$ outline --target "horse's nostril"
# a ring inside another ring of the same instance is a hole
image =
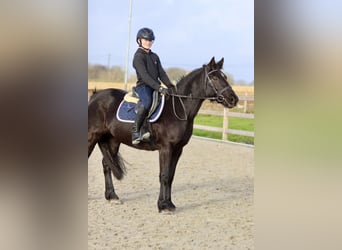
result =
[[[232,99],[235,106],[237,104],[239,100],[238,97],[233,97]]]

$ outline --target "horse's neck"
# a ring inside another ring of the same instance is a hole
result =
[[[197,114],[204,100],[205,99],[200,99],[197,97],[204,97],[205,95],[205,90],[201,86],[203,85],[202,81],[203,81],[202,77],[198,77],[194,80],[189,82],[188,84],[180,86],[177,92],[181,95],[195,97],[193,98],[183,98],[183,100],[188,119],[194,119],[194,118]]]
[[[195,99],[191,100],[193,101],[189,100],[186,102],[184,102],[187,112],[188,119],[193,120],[199,111],[200,108],[203,102],[203,100]]]

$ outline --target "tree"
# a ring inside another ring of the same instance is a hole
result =
[[[109,80],[115,82],[124,82],[124,75],[125,75],[124,71],[121,67],[117,66],[112,66],[114,67],[111,67],[109,74],[110,77]]]
[[[100,64],[90,65],[92,64],[88,65],[88,78],[89,80],[102,81],[121,82],[125,81],[124,80],[124,71],[121,67],[117,66],[114,66],[108,69],[106,66]]]
[[[167,74],[171,81],[172,82],[176,82],[187,73],[187,71],[183,69],[175,67],[170,67],[172,68],[168,68],[165,70]]]
[[[228,83],[231,85],[236,85],[235,82],[233,75],[226,72],[223,72],[226,74]]]
[[[105,66],[98,64],[94,65],[88,65],[88,79],[95,80],[100,80],[107,72],[107,68]]]

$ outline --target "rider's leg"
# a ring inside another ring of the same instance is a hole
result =
[[[140,141],[149,139],[150,135],[150,132],[145,132],[141,135],[141,128],[144,121],[152,104],[152,99],[153,89],[146,85],[143,85],[136,88],[136,92],[137,92],[139,96],[140,102],[137,107],[137,113],[135,121],[132,128],[132,144],[138,144]]]
[[[133,124],[132,131],[132,144],[136,144],[140,143],[140,141],[144,139],[140,132],[141,127],[146,117],[147,113],[147,111],[143,105],[138,105],[137,111],[136,118]],[[145,135],[145,137],[148,136],[148,137],[150,136],[148,132],[148,135]]]

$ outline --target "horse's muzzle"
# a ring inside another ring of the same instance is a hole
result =
[[[239,100],[238,96],[234,95],[232,95],[229,97],[229,101],[228,99],[229,103],[230,103],[235,106],[236,106]]]
[[[227,99],[224,99],[224,100],[227,105],[225,105],[229,108],[232,108],[236,106],[239,100],[238,96],[233,93],[232,94],[231,93]]]

